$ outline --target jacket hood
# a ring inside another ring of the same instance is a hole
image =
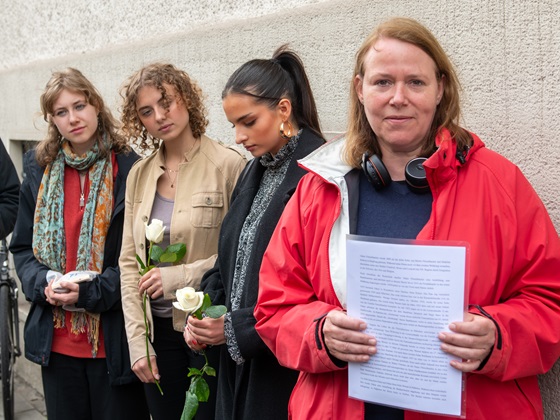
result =
[[[457,145],[450,132],[447,129],[443,128],[439,130],[435,140],[437,148],[436,152],[425,162],[425,167],[434,169],[440,167],[456,168],[466,163],[474,153],[484,146],[484,143],[474,133],[470,132],[469,133],[473,141],[472,145],[466,150],[458,153],[457,149]],[[461,162],[459,155],[463,156],[465,162]]]
[[[327,143],[304,158],[298,161],[300,165],[307,170],[316,174],[323,178],[328,182],[339,184],[338,180],[354,168],[344,162],[342,157],[345,141],[345,136],[340,136]],[[462,163],[457,156],[457,144],[447,129],[443,128],[438,133],[435,140],[437,150],[424,164],[428,172],[432,171],[455,172],[457,168],[468,162],[472,155],[485,146],[478,136],[473,133],[469,132],[474,142],[469,149],[462,153],[465,163]]]
[[[344,162],[342,158],[342,154],[345,142],[345,136],[341,136],[329,141],[319,148],[314,151],[304,158],[298,161],[299,165],[305,169],[318,175],[323,178],[328,182],[339,183],[336,181],[354,168]]]

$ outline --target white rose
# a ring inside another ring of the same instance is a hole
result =
[[[150,224],[145,223],[146,229],[146,237],[149,241],[154,243],[158,243],[162,242],[164,234],[165,228],[162,221],[158,219],[152,219]]]
[[[184,287],[186,288],[178,289],[176,292],[177,301],[172,303],[176,308],[188,313],[194,312],[202,306],[204,298],[204,292],[196,292],[194,288],[190,287]]]

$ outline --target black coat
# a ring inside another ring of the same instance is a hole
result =
[[[12,232],[16,219],[18,208],[18,202],[20,183],[16,170],[7,152],[1,139],[0,140],[0,239],[3,239]]]
[[[306,171],[298,166],[297,160],[303,158],[323,144],[324,140],[314,134],[309,129],[304,129],[294,152],[285,177],[275,193],[259,224],[248,266],[239,310],[232,311],[232,322],[238,346],[245,361],[242,365],[238,365],[231,359],[226,345],[220,346],[220,363],[218,373],[218,399],[216,411],[216,419],[287,419],[287,409],[289,397],[299,373],[280,366],[273,354],[260,338],[255,329],[256,320],[253,315],[258,293],[259,273],[262,258],[273,232],[286,204],[294,192],[299,181]],[[232,196],[230,209],[224,219],[220,234],[217,260],[214,268],[206,273],[202,280],[201,288],[210,295],[214,304],[223,304],[231,311],[231,289],[240,232],[251,207],[266,168],[259,163],[259,159],[253,159],[241,174]]]
[[[80,284],[79,299],[76,305],[90,312],[101,314],[101,325],[105,343],[107,366],[112,386],[136,382],[137,378],[130,368],[130,361],[121,303],[120,274],[118,263],[121,248],[124,213],[124,205],[126,178],[132,165],[140,157],[131,151],[128,155],[122,154],[117,155],[118,172],[114,185],[114,209],[107,235],[104,252],[103,272],[93,281]],[[47,284],[45,275],[50,268],[37,261],[32,251],[33,223],[38,191],[44,171],[37,163],[34,150],[24,156],[24,169],[25,177],[21,188],[19,213],[10,246],[18,276],[22,284],[22,290],[31,306],[24,328],[25,354],[27,359],[44,366],[48,366],[54,330],[52,307],[46,300],[44,291]]]

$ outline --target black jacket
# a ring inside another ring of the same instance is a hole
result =
[[[126,178],[133,163],[140,157],[131,151],[128,155],[122,154],[117,155],[118,172],[114,185],[114,209],[106,239],[104,254],[103,272],[93,282],[80,283],[79,299],[76,305],[90,312],[101,314],[101,325],[105,343],[107,367],[112,385],[119,385],[138,381],[131,369],[121,303],[120,282],[120,274],[118,263],[121,246],[124,215],[124,205]],[[45,275],[50,268],[37,261],[32,251],[33,223],[38,191],[44,171],[37,163],[34,150],[24,156],[24,170],[25,176],[21,189],[18,217],[10,245],[10,250],[13,254],[16,270],[22,285],[22,290],[31,306],[24,328],[25,355],[29,360],[44,366],[48,366],[54,331],[52,307],[46,300],[44,291],[47,284]]]
[[[273,232],[286,204],[294,192],[299,181],[306,171],[298,166],[297,159],[301,159],[323,144],[324,140],[314,134],[309,129],[304,129],[289,165],[285,178],[278,188],[260,222],[249,261],[239,310],[232,312],[232,321],[238,346],[245,362],[238,366],[231,358],[225,345],[221,346],[220,363],[218,373],[218,398],[215,418],[224,419],[287,419],[288,400],[299,373],[280,366],[275,357],[258,335],[255,329],[256,320],[253,315],[258,293],[259,273],[262,258]],[[224,219],[220,233],[217,261],[214,268],[206,273],[202,280],[201,288],[210,295],[214,304],[224,304],[231,311],[231,289],[240,232],[251,207],[266,168],[259,163],[259,159],[253,159],[241,174],[232,196],[230,209]]]
[[[1,139],[0,140],[0,239],[3,239],[12,232],[15,225],[18,207],[20,182],[13,163],[8,154]]]

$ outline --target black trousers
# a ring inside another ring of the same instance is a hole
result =
[[[109,382],[109,376],[105,359],[78,358],[55,353],[51,353],[48,367],[42,367],[42,377],[48,420],[76,420],[138,419],[149,420],[149,412],[144,396],[141,382],[125,385],[111,386]]]
[[[157,363],[163,395],[161,395],[155,384],[144,384],[148,404],[153,420],[179,420],[184,407],[186,394],[190,384],[190,379],[187,375],[190,367],[202,368],[204,364],[204,357],[193,352],[184,341],[183,334],[174,330],[171,318],[153,317],[154,327],[154,339],[153,346],[157,356]],[[210,388],[210,397],[208,402],[200,402],[195,420],[215,420],[215,409],[217,382],[217,378],[204,376]],[[217,349],[210,349],[206,351],[210,365],[217,370],[219,358]]]

